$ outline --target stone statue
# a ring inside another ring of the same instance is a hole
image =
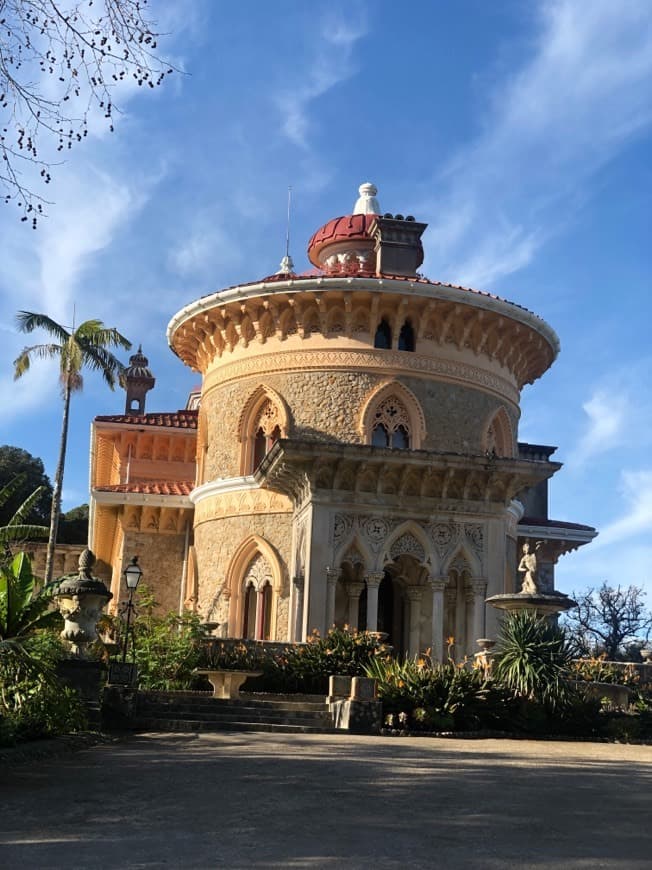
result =
[[[523,555],[518,566],[518,571],[524,574],[521,590],[521,594],[535,595],[540,593],[537,584],[537,557],[536,552],[541,547],[541,542],[538,542],[535,547],[535,552],[530,552],[530,544],[526,541],[523,545]]]

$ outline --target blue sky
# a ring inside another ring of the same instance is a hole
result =
[[[148,410],[179,408],[198,379],[175,358],[166,346],[165,328],[172,314],[199,295],[274,272],[283,253],[287,186],[294,187],[291,252],[298,270],[308,267],[304,248],[312,232],[329,218],[350,211],[362,180],[376,183],[382,210],[412,214],[428,223],[424,272],[430,278],[488,290],[536,311],[558,331],[563,351],[550,372],[523,393],[520,439],[559,445],[556,457],[566,465],[551,485],[551,516],[597,526],[602,534],[594,543],[560,560],[556,584],[566,592],[602,582],[645,585],[652,595],[652,353],[650,331],[652,179],[652,11],[647,0],[559,0],[555,2],[388,2],[212,2],[172,0],[153,4],[165,32],[163,51],[186,73],[173,76],[155,93],[126,86],[115,98],[122,111],[112,135],[98,118],[88,138],[55,171],[48,195],[54,202],[36,233],[18,221],[11,207],[0,208],[0,387],[4,401],[0,440],[41,456],[53,476],[61,412],[55,372],[43,364],[14,384],[10,365],[26,341],[13,330],[16,309],[40,310],[68,324],[75,304],[78,318],[99,317],[142,345],[158,380]],[[88,374],[84,393],[74,398],[64,497],[66,509],[87,500],[90,420],[97,414],[123,412],[124,393],[109,393],[98,378]]]

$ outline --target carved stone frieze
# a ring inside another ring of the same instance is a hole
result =
[[[291,502],[286,496],[272,491],[259,489],[242,492],[233,492],[215,496],[198,502],[195,507],[195,525],[215,519],[244,514],[273,513],[284,513],[292,511]]]
[[[515,385],[509,380],[479,367],[456,361],[441,359],[415,353],[408,354],[385,350],[379,353],[372,350],[340,351],[328,351],[321,348],[313,350],[295,350],[270,354],[262,354],[228,363],[223,363],[210,371],[206,378],[204,390],[235,380],[257,375],[263,372],[340,368],[351,370],[368,368],[381,370],[385,373],[396,371],[406,371],[437,377],[467,385],[472,385],[498,395],[518,405],[519,395]]]

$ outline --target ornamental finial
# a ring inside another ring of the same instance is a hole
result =
[[[354,205],[353,214],[381,214],[380,206],[378,200],[376,199],[377,189],[373,183],[367,182],[360,185],[359,190],[359,197]]]

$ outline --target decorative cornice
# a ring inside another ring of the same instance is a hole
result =
[[[372,346],[379,315],[388,318],[396,341],[403,321],[408,317],[418,326],[417,345],[440,347],[450,344],[460,351],[467,348],[477,356],[483,356],[509,371],[519,387],[536,379],[552,364],[559,350],[559,342],[555,333],[543,320],[527,310],[505,300],[456,287],[419,280],[361,277],[318,277],[249,284],[212,294],[186,306],[171,321],[168,327],[168,340],[174,352],[190,367],[205,373],[215,359],[222,360],[226,354],[245,352],[250,344],[272,342],[275,346],[293,336],[301,341],[315,334],[331,339],[344,337],[362,348]]]
[[[254,477],[250,475],[227,478],[221,478],[207,482],[195,488],[190,494],[191,501],[196,505],[209,498],[234,493],[248,491],[256,491],[260,489],[259,485]]]
[[[209,372],[205,380],[204,394],[215,388],[231,381],[263,374],[296,371],[337,369],[378,372],[385,376],[404,374],[433,377],[462,386],[479,388],[509,401],[518,408],[519,392],[513,382],[487,370],[461,362],[430,357],[421,354],[369,349],[328,351],[321,348],[302,350],[277,351],[267,354],[261,354],[223,364]]]
[[[108,492],[93,488],[91,495],[96,504],[120,507],[122,505],[140,505],[144,506],[188,509],[192,510],[193,504],[189,496],[115,492]]]

